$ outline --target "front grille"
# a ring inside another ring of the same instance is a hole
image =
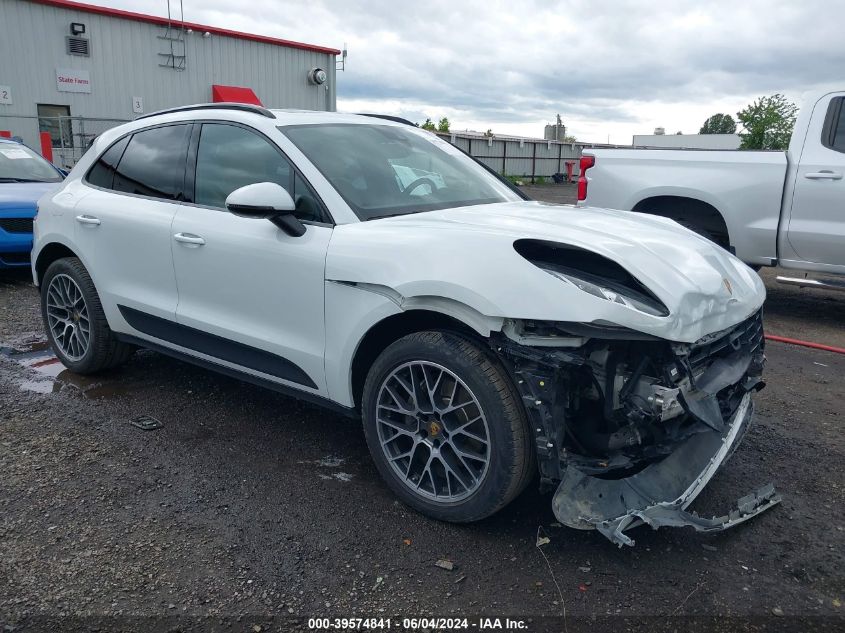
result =
[[[8,253],[0,252],[0,260],[1,260],[9,264],[24,264],[30,262],[30,254],[26,252],[20,252]]]
[[[717,358],[727,356],[739,351],[754,354],[763,348],[764,336],[762,321],[762,309],[754,315],[745,321],[723,332],[718,333],[715,337],[709,336],[692,345],[689,360],[693,370],[711,362]]]
[[[33,233],[33,218],[0,218],[0,228],[9,233]]]

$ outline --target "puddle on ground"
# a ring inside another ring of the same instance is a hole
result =
[[[94,399],[114,397],[125,392],[124,387],[100,379],[77,375],[68,370],[54,354],[46,341],[38,340],[14,347],[0,345],[0,353],[27,370],[18,384],[21,390],[44,394],[57,393],[66,388],[76,389],[86,397]]]

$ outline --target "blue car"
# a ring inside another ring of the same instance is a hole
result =
[[[43,194],[57,187],[64,177],[64,173],[24,144],[0,137],[0,269],[29,266],[33,235],[33,221],[36,211],[36,203]]]

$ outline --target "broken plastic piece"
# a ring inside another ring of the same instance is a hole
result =
[[[142,430],[147,431],[154,430],[163,427],[163,423],[149,415],[142,415],[130,420],[130,424]]]
[[[597,530],[618,546],[626,545],[633,546],[635,541],[623,533],[624,530],[640,522],[650,525],[655,530],[661,527],[691,527],[700,532],[711,532],[725,530],[740,524],[781,502],[781,497],[775,490],[773,484],[768,484],[753,493],[739,499],[736,507],[724,516],[708,518],[701,517],[694,513],[690,513],[673,504],[658,504],[643,510],[636,511],[612,521],[607,521],[596,525]]]
[[[597,529],[615,544],[633,546],[635,541],[623,533],[627,529],[646,523],[655,528],[663,526],[690,526],[700,531],[723,530],[738,524],[777,504],[781,499],[771,484],[739,500],[737,509],[723,517],[705,519],[685,511],[733,451],[745,432],[753,414],[752,398],[746,393],[730,421],[721,433],[709,432],[696,434],[687,439],[674,453],[628,477],[619,479],[606,479],[590,476],[569,465],[554,496],[552,504],[555,515],[561,523],[579,529]]]

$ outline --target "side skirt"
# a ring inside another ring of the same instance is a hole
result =
[[[339,404],[327,398],[286,385],[280,384],[263,378],[176,350],[160,344],[129,335],[119,333],[115,333],[116,338],[124,342],[152,350],[188,363],[249,383],[278,392],[284,395],[302,400],[314,404],[351,419],[360,419],[360,414],[356,409]]]

